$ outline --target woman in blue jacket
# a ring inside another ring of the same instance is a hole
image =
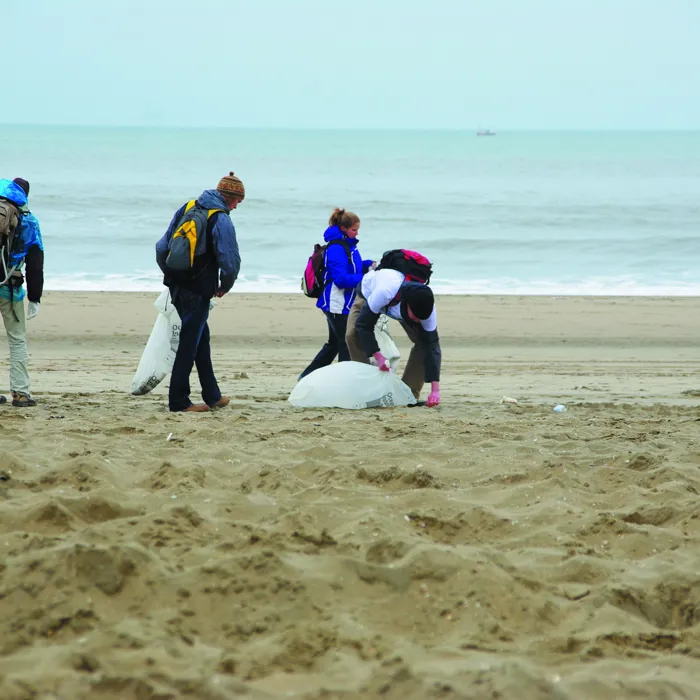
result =
[[[363,260],[357,248],[360,219],[355,213],[336,208],[329,219],[329,226],[324,233],[324,240],[327,246],[324,256],[325,275],[324,280],[324,289],[317,302],[317,307],[323,311],[326,317],[329,333],[328,340],[310,364],[299,377],[300,379],[319,368],[330,365],[337,356],[340,361],[350,361],[350,356],[345,340],[348,316],[356,295],[356,289],[365,273],[375,264],[370,260]]]

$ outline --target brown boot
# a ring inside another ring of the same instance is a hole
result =
[[[214,404],[210,405],[210,408],[214,409],[217,408],[223,408],[229,405],[231,399],[227,396],[223,396]]]
[[[205,404],[192,404],[181,412],[208,412],[211,408]]]

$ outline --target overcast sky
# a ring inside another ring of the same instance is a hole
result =
[[[18,96],[0,109],[0,122],[11,123],[343,128],[350,127],[402,128],[587,129],[700,128],[700,0],[342,0],[20,0],[0,0],[4,73],[2,94]]]

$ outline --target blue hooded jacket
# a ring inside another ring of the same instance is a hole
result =
[[[27,204],[27,197],[23,189],[18,185],[12,181],[7,179],[0,179],[0,197],[7,199],[17,205],[18,208]]]
[[[165,286],[180,285],[208,298],[213,297],[219,287],[224,294],[230,291],[239,273],[241,260],[234,226],[228,214],[221,212],[213,215],[209,220],[207,232],[210,237],[211,247],[206,254],[209,258],[202,272],[193,279],[185,281],[178,280],[167,267],[165,262],[168,255],[168,247],[173,234],[184,213],[186,205],[183,205],[175,214],[166,232],[156,244],[156,260],[164,275]],[[219,208],[227,212],[228,208],[220,193],[214,189],[203,191],[197,200],[198,204],[207,209]]]
[[[19,268],[26,259],[26,275],[30,301],[39,302],[43,291],[43,254],[44,250],[40,227],[37,218],[29,211],[27,197],[23,189],[11,180],[0,179],[0,197],[7,199],[17,205],[21,213],[19,234],[15,239],[9,265]],[[21,301],[26,295],[23,286],[10,290],[7,285],[0,288],[0,295],[4,298],[11,298],[15,301]]]
[[[357,247],[358,239],[349,238],[342,232],[338,226],[331,226],[324,232],[324,241],[328,243],[333,240],[343,240],[343,244],[335,244],[328,247],[325,253],[325,266],[324,289],[316,304],[318,308],[327,313],[337,313],[347,315],[355,299],[356,289],[372,263],[371,259],[363,261]]]
[[[21,245],[20,243],[11,256],[11,264],[18,264],[22,262],[27,255],[31,247],[35,245],[39,247],[40,250],[44,250],[40,227],[38,220],[30,210],[25,206],[19,209],[22,214],[20,222],[21,227],[20,236]]]

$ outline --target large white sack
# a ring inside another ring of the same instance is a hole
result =
[[[400,357],[400,353],[389,331],[389,319],[387,315],[381,314],[376,325],[374,333],[381,352],[389,362],[393,370],[397,370]]]
[[[375,366],[357,362],[346,361],[335,363],[315,371],[305,377],[298,382],[288,399],[293,406],[304,408],[332,408],[355,409],[414,405],[416,401],[410,388],[393,372],[382,372]]]
[[[132,395],[143,395],[148,393],[158,385],[172,369],[179,342],[181,324],[179,316],[171,300],[169,290],[165,289],[154,303],[159,313],[133,379],[131,389]]]

